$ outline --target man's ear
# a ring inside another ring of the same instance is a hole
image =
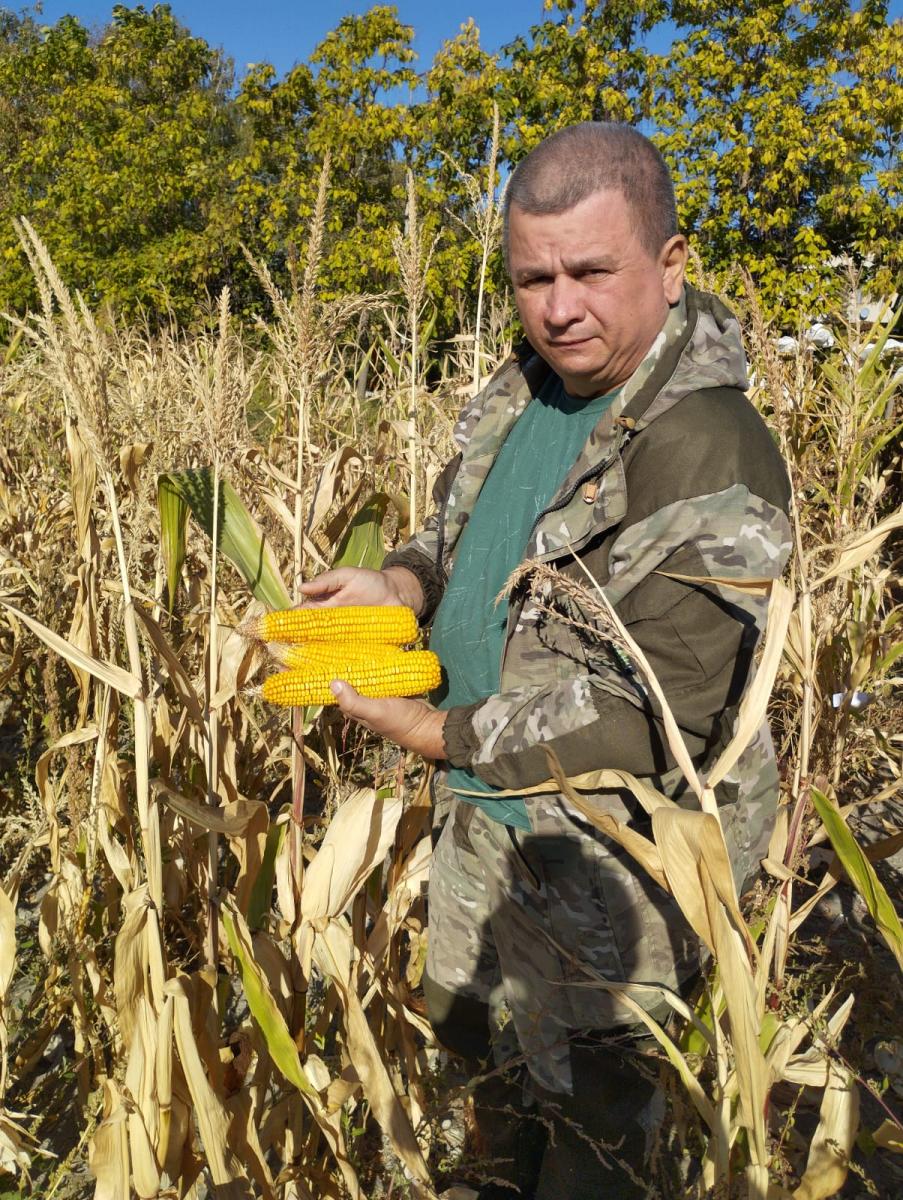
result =
[[[659,261],[662,273],[663,289],[667,300],[670,305],[677,303],[682,291],[689,250],[687,238],[680,233],[671,237],[663,246],[659,256]]]

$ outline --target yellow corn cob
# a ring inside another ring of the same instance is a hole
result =
[[[438,686],[441,678],[441,669],[437,656],[429,651],[402,652],[392,648],[374,648],[369,662],[360,662],[340,675],[333,669],[322,667],[289,670],[269,676],[263,683],[262,697],[269,702],[286,705],[328,705],[337,702],[329,687],[331,679],[342,678],[352,685],[360,694],[372,698],[408,696],[424,693]]]
[[[343,672],[376,661],[381,661],[383,655],[411,653],[396,646],[383,643],[359,644],[336,642],[304,642],[306,643],[281,646],[277,644],[270,653],[287,669],[329,670],[337,673],[332,678],[344,678]]]
[[[400,606],[350,606],[328,607],[309,605],[302,608],[272,611],[246,624],[243,629],[247,636],[270,642],[294,643],[311,642],[333,642],[359,644],[371,644],[376,643],[402,645],[415,641],[418,635],[416,618],[411,608]]]

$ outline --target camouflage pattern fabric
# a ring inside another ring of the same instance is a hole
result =
[[[670,896],[637,869],[629,856],[547,796],[533,810],[539,828],[531,835],[493,821],[481,810],[456,799],[435,850],[431,876],[427,973],[440,986],[495,1007],[503,995],[520,1048],[537,1083],[553,1092],[568,1093],[572,1085],[567,1035],[576,1029],[603,1029],[632,1024],[636,1018],[616,996],[594,985],[593,977],[635,983],[650,982],[676,988],[699,970],[699,945]],[[638,987],[630,992],[636,1002],[662,1019],[668,1010],[658,991]]]
[[[642,363],[592,433],[558,493],[535,526],[525,557],[552,563],[563,573],[586,584],[575,553],[599,583],[653,666],[698,770],[704,772],[730,737],[766,617],[764,600],[729,586],[730,579],[779,578],[790,552],[789,481],[770,434],[743,394],[747,371],[736,320],[718,300],[688,288]],[[495,970],[532,1072],[544,1085],[569,1090],[565,1030],[624,1023],[625,1015],[600,989],[576,984],[580,961],[614,982],[641,981],[674,985],[694,968],[696,948],[687,944],[682,919],[635,863],[583,824],[562,795],[527,796],[530,840],[516,853],[511,832],[444,794],[438,772],[437,799],[453,813],[440,840],[430,886],[430,975],[480,998]],[[568,775],[613,766],[645,777],[681,803],[695,804],[670,755],[655,704],[635,671],[571,595],[548,595],[551,616],[522,589],[511,596],[499,694],[448,712],[445,729],[447,759],[499,789],[518,789],[549,779],[545,746],[554,750]],[[455,544],[507,431],[545,381],[550,368],[526,347],[464,411],[454,431],[461,453],[443,474],[435,493],[436,509],[419,534],[385,561],[406,566],[417,574],[432,605],[454,567]],[[738,887],[754,874],[765,851],[777,801],[777,770],[769,732],[764,728],[716,791]],[[628,796],[604,791],[591,801],[639,828],[644,819]],[[547,860],[564,847],[571,876],[560,881]],[[538,881],[532,892],[521,867],[532,857]]]

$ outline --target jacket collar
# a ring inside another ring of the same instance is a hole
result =
[[[659,335],[610,408],[602,415],[546,512],[538,519],[526,556],[552,558],[571,547],[578,549],[590,536],[620,521],[626,510],[626,492],[619,457],[620,448],[629,433],[642,430],[689,393],[707,387],[729,386],[747,388],[746,361],[735,316],[716,298],[686,285],[680,301],[673,307]],[[525,342],[462,415],[454,431],[464,457],[449,494],[446,512],[445,546],[451,552],[500,448],[515,421],[546,382],[552,368]]]

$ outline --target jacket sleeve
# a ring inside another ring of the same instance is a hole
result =
[[[628,474],[657,493],[653,508],[640,506],[639,519],[617,528],[609,548],[606,594],[651,664],[694,759],[701,762],[722,737],[722,719],[739,701],[751,671],[756,643],[765,622],[767,601],[721,584],[701,584],[672,577],[778,578],[791,549],[786,474],[763,426],[770,477],[760,488],[769,498],[752,489],[753,479],[733,483],[706,467],[713,449],[702,436],[693,450],[698,469],[680,473],[670,491],[650,483],[670,476],[665,461],[657,462],[658,449],[642,454]],[[533,647],[551,646],[557,661],[533,672],[543,681],[511,689],[471,705],[449,710],[445,730],[447,760],[452,766],[466,767],[496,789],[524,787],[549,778],[544,745],[554,750],[568,775],[604,767],[620,768],[638,775],[658,775],[674,766],[658,710],[639,673],[600,636],[588,635],[579,628],[594,623],[592,613],[569,610],[560,623],[528,601],[520,616],[518,637],[531,636]],[[715,492],[685,484],[686,479],[701,481],[716,480]]]
[[[442,598],[447,580],[441,565],[440,531],[443,512],[450,488],[463,456],[459,453],[447,463],[436,481],[432,492],[434,507],[432,513],[426,520],[422,529],[403,545],[386,556],[382,565],[383,569],[393,566],[404,566],[417,577],[424,595],[424,606],[418,618],[422,625],[429,625]]]

